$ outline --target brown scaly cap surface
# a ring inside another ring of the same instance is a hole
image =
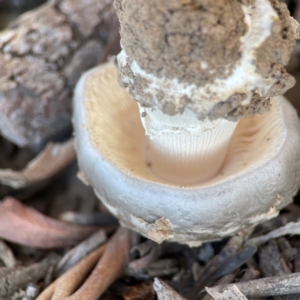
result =
[[[295,27],[284,4],[279,3],[278,0],[263,1],[272,6],[275,14],[271,19],[271,35],[264,40],[253,52],[253,57],[252,61],[253,69],[252,73],[257,73],[259,84],[245,78],[245,82],[236,87],[227,88],[226,79],[233,75],[243,59],[243,51],[247,52],[244,45],[248,33],[259,23],[254,14],[256,6],[261,5],[262,1],[252,0],[219,0],[212,2],[208,0],[175,0],[167,1],[153,0],[149,1],[139,0],[115,0],[121,27],[122,45],[126,58],[118,58],[119,81],[122,86],[128,87],[132,97],[143,105],[157,107],[165,113],[171,115],[183,112],[187,108],[194,111],[201,120],[207,116],[212,119],[223,118],[234,120],[249,116],[255,113],[263,113],[269,106],[269,98],[275,95],[282,94],[294,84],[294,80],[285,70],[283,66],[287,64],[295,39]],[[174,91],[172,84],[176,86],[175,80],[183,85],[183,89],[190,86],[194,86],[187,94]],[[143,71],[137,73],[134,64]],[[162,82],[157,84],[157,79]],[[152,78],[156,80],[154,85]]]

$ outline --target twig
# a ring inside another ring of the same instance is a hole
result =
[[[157,260],[149,265],[145,270],[149,277],[153,277],[168,276],[176,274],[179,270],[178,265],[178,261],[174,259],[166,258],[167,259],[163,259]]]
[[[210,289],[218,292],[222,292],[227,289],[234,285],[247,297],[263,297],[284,295],[295,294],[300,293],[300,273],[293,273],[287,275],[279,276],[264,278],[246,282],[241,282],[233,284],[213,287]]]
[[[247,240],[245,244],[248,245],[254,245],[258,247],[259,246],[268,241],[272,239],[275,239],[282,236],[289,235],[299,235],[300,233],[300,222],[291,222],[287,224],[286,225],[274,230],[267,234],[254,238]]]
[[[99,258],[102,254],[104,252],[105,246],[101,246],[101,247],[97,249],[92,252],[73,267],[69,269],[69,270],[56,280],[50,285],[40,294],[36,300],[63,299],[72,293],[80,285],[82,281],[85,277],[91,270],[96,263]]]
[[[211,280],[213,278],[217,279],[215,276],[216,271],[223,265],[225,264],[227,260],[233,257],[239,249],[241,247],[243,240],[241,237],[235,236],[236,237],[232,237],[220,253],[210,260],[207,264],[202,270],[201,274],[199,276],[199,280],[195,286],[194,292],[192,298],[192,300],[193,300],[197,299],[200,292]]]
[[[142,244],[144,244],[140,249],[140,254],[146,255],[129,263],[128,267],[127,268],[127,273],[134,275],[134,274],[142,271],[145,269],[153,262],[158,258],[160,254],[159,245],[155,243],[152,241],[148,241],[144,243]],[[136,250],[138,246],[134,246],[136,247],[132,249]],[[145,251],[149,251],[148,253]],[[147,247],[149,246],[150,248]]]
[[[234,284],[233,286],[222,292],[218,292],[211,288],[206,288],[206,291],[212,296],[214,300],[226,300],[230,299],[239,300],[247,300],[247,299]]]
[[[157,278],[155,278],[154,281],[153,286],[157,294],[158,298],[158,300],[185,300],[185,298],[184,298],[180,295],[168,285],[162,281]]]
[[[65,254],[59,262],[56,268],[55,272],[56,276],[60,276],[62,274],[77,263],[91,252],[101,245],[107,240],[105,232],[101,230],[95,233],[72,249]]]
[[[252,280],[254,280],[260,278],[260,272],[252,266],[248,268],[242,277],[240,281],[241,282],[246,282]]]
[[[107,244],[105,251],[101,258],[90,275],[84,283],[73,295],[69,296],[66,300],[80,300],[82,299],[97,300],[110,284],[115,280],[123,273],[125,265],[128,264],[130,247],[131,247],[132,237],[131,231],[127,229],[120,227],[114,235]]]
[[[286,263],[288,267],[292,272],[293,268],[291,261],[292,262],[297,257],[298,253],[297,249],[292,247],[290,243],[285,237],[282,237],[277,240],[277,242],[279,247],[282,255],[282,257]],[[276,275],[278,275],[277,273]]]
[[[132,248],[130,251],[131,256],[135,256],[136,253],[139,258],[143,257],[150,252],[153,248],[153,246],[157,245],[157,244],[150,240],[148,240],[146,241],[138,244],[133,247]]]
[[[230,274],[228,274],[224,276],[217,281],[215,285],[223,285],[232,283],[236,276],[239,270],[236,270],[236,271]],[[206,294],[202,299],[203,300],[209,300],[211,299],[210,295]],[[206,287],[205,286],[206,292],[208,287]],[[201,299],[201,294],[200,297]]]

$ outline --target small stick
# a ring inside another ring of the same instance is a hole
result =
[[[247,299],[234,284],[233,286],[229,288],[223,292],[218,292],[214,290],[211,288],[206,288],[206,291],[212,296],[214,300],[226,300],[230,299],[241,300],[247,300]]]
[[[278,238],[282,236],[289,235],[299,235],[300,233],[300,222],[291,222],[287,224],[286,225],[272,231],[265,235],[262,235],[258,237],[249,239],[245,244],[248,245],[254,245],[258,247],[259,246],[268,241],[272,239]]]
[[[156,291],[158,298],[158,300],[185,300],[185,299],[168,285],[162,281],[155,277],[153,285],[155,291]]]
[[[103,255],[95,267],[91,274],[80,288],[72,295],[66,298],[65,300],[78,300],[82,299],[97,300],[100,296],[107,288],[110,284],[114,281],[123,273],[125,265],[128,263],[132,237],[131,231],[127,229],[120,227],[107,244],[105,251]]]
[[[255,268],[251,266],[252,267],[248,268],[242,277],[240,281],[241,282],[246,282],[252,280],[254,280],[260,278],[260,272]]]
[[[287,275],[263,278],[246,282],[240,282],[238,283],[212,287],[211,289],[218,292],[222,292],[227,289],[234,285],[247,297],[264,297],[285,295],[294,294],[300,293],[300,273],[293,273]]]
[[[105,245],[95,250],[70,269],[50,285],[40,294],[36,300],[64,299],[72,293],[81,283],[83,278],[88,274],[104,251]]]
[[[219,268],[224,265],[227,260],[233,257],[240,248],[242,244],[243,240],[242,238],[238,236],[233,236],[228,242],[219,254],[212,258],[202,270],[201,274],[199,276],[199,281],[196,283],[193,295],[192,296],[192,300],[198,299],[198,295],[201,290],[210,282],[212,278],[217,279],[219,279],[215,277],[216,272],[218,272]],[[224,275],[225,274],[220,274],[220,276]]]
[[[127,269],[129,273],[135,273],[143,270],[146,268],[159,257],[160,253],[159,248],[159,246],[151,241],[151,248],[147,250],[150,251],[144,256],[129,263],[128,267]],[[147,249],[145,249],[141,248],[141,253]],[[135,249],[137,247],[136,245]]]
[[[81,260],[85,257],[91,252],[101,245],[107,240],[105,232],[103,230],[99,230],[88,238],[66,253],[59,262],[56,268],[55,272],[56,276],[58,276],[62,274]]]
[[[282,275],[289,274],[292,272],[291,271],[278,248],[277,244],[275,240],[271,240],[268,244],[262,247],[258,254],[259,254],[259,262],[260,270],[262,271],[263,277],[268,277]],[[282,297],[274,297],[274,300],[282,300]],[[290,300],[294,298],[295,297],[285,296],[288,298],[285,300]]]
[[[219,279],[215,285],[223,285],[227,284],[232,283],[236,276],[238,272],[238,270],[233,273],[229,274],[228,274]],[[203,300],[209,300],[211,299],[211,295],[206,294],[202,299]],[[205,287],[206,291],[208,290],[206,289],[210,289],[209,287]]]
[[[174,259],[160,259],[150,264],[145,271],[151,277],[167,276],[176,274],[179,270],[178,265],[178,261]]]
[[[291,260],[292,262],[297,256],[297,249],[292,247],[290,243],[285,237],[282,237],[277,240],[279,248],[280,248],[282,256],[290,270],[292,271],[293,267],[292,266]],[[276,275],[278,275],[277,273]]]

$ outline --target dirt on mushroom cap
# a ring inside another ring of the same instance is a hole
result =
[[[201,120],[207,117],[211,119],[224,118],[234,121],[259,113],[264,113],[270,106],[269,98],[283,93],[294,85],[295,81],[286,71],[283,66],[287,64],[291,50],[295,42],[296,28],[285,5],[276,0],[236,1],[217,0],[213,5],[208,0],[186,1],[173,0],[163,4],[156,0],[148,4],[143,1],[124,0],[116,2],[121,25],[121,32],[123,52],[118,58],[119,83],[124,87],[129,87],[130,95],[144,107],[157,107],[164,113],[172,116],[187,109],[194,111]],[[237,78],[245,78],[235,86],[231,83]],[[242,66],[244,59],[249,61]],[[240,97],[244,93],[248,97]],[[249,52],[249,57],[243,58]]]

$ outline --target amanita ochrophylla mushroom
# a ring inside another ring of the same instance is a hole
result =
[[[117,216],[122,224],[158,242],[169,240],[194,245],[207,240],[215,240],[235,233],[276,216],[281,208],[291,202],[300,184],[300,126],[296,111],[281,95],[294,84],[294,79],[284,69],[299,31],[298,25],[289,15],[287,8],[276,0],[172,0],[168,1],[118,0],[116,4],[121,25],[122,51],[118,56],[116,66],[112,63],[107,63],[84,74],[77,85],[74,100],[74,123],[79,164],[85,179],[93,188],[110,212]]]

